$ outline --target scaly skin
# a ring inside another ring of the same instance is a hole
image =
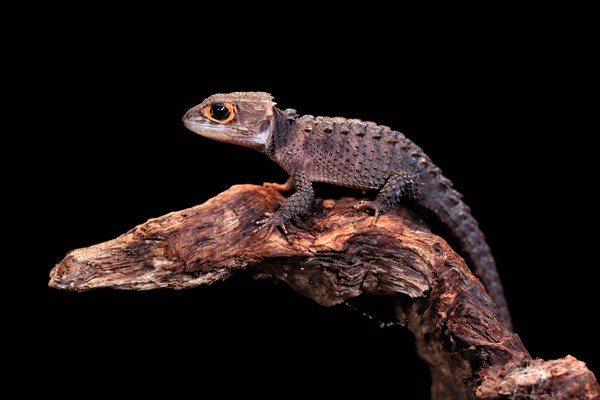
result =
[[[377,124],[354,119],[300,116],[293,109],[279,110],[268,93],[256,92],[236,92],[213,95],[186,113],[183,119],[185,126],[198,134],[217,140],[249,147],[264,153],[288,172],[296,190],[278,210],[257,223],[269,227],[280,226],[286,232],[285,223],[306,210],[314,197],[312,182],[321,182],[367,190],[380,191],[374,200],[357,204],[356,209],[373,210],[376,216],[387,211],[402,199],[409,199],[444,227],[459,246],[459,250],[473,271],[481,280],[509,324],[510,317],[495,263],[483,234],[462,197],[423,151],[401,133]],[[277,189],[288,189],[290,185],[271,185]]]

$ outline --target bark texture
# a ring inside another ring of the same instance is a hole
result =
[[[51,271],[50,286],[59,289],[81,291],[104,287],[138,290],[161,288],[181,289],[194,287],[225,279],[241,269],[261,277],[272,277],[288,284],[297,292],[325,306],[331,306],[365,293],[394,297],[397,302],[397,316],[415,335],[419,354],[428,363],[432,376],[432,399],[600,399],[600,388],[596,379],[583,363],[570,356],[557,360],[532,359],[519,338],[502,318],[480,282],[474,277],[462,259],[438,236],[432,233],[418,216],[400,207],[382,216],[371,227],[372,217],[353,211],[357,199],[315,200],[308,217],[294,221],[286,237],[276,230],[269,235],[267,229],[256,231],[255,223],[266,212],[272,212],[285,200],[279,194],[266,188],[250,185],[237,185],[203,204],[147,221],[113,240],[70,252]]]

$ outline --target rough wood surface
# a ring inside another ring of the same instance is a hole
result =
[[[190,288],[224,279],[239,270],[284,281],[299,293],[325,306],[331,306],[364,293],[395,297],[397,301],[397,316],[415,335],[419,354],[428,363],[432,376],[432,399],[600,399],[600,388],[593,374],[583,363],[570,356],[557,360],[546,361],[531,358],[519,338],[502,318],[481,284],[471,273],[462,259],[439,237],[431,233],[418,216],[401,207],[379,218],[375,225],[371,226],[372,217],[356,213],[352,208],[357,199],[316,200],[308,218],[295,221],[287,238],[276,231],[266,238],[266,231],[253,232],[263,213],[272,211],[284,200],[278,193],[254,185],[238,185],[222,193],[204,204],[147,221],[113,240],[70,252],[51,272],[50,286],[59,289],[81,291],[104,287],[139,290],[159,288]]]

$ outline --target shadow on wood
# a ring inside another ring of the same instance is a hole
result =
[[[331,306],[365,293],[393,297],[397,303],[397,318],[415,334],[419,355],[428,363],[432,376],[432,399],[487,399],[510,398],[600,399],[600,388],[593,374],[583,363],[570,356],[550,361],[532,359],[519,338],[502,318],[480,282],[473,276],[464,262],[440,237],[432,234],[422,220],[407,209],[399,207],[379,218],[376,225],[371,226],[372,217],[352,210],[357,199],[316,200],[307,219],[296,219],[287,237],[276,231],[267,237],[267,230],[255,231],[255,222],[266,212],[273,212],[284,200],[278,193],[258,186],[237,185],[201,205],[153,219],[108,242],[72,251],[51,271],[50,287],[60,289],[81,291],[105,287],[136,290],[162,288],[185,289],[221,280],[242,269],[261,277],[270,277],[283,281],[299,293],[325,306]]]

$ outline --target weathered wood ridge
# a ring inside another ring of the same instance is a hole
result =
[[[296,223],[287,237],[275,232],[265,240],[257,240],[265,231],[254,233],[256,221],[266,212],[272,212],[284,199],[275,191],[252,185],[239,185],[198,206],[150,220],[113,240],[86,248],[72,251],[51,271],[50,287],[78,291],[104,287],[139,290],[159,288],[190,288],[224,279],[239,270],[275,278],[286,283],[299,293],[325,306],[331,306],[364,293],[395,297],[397,301],[397,316],[415,335],[419,354],[429,365],[432,375],[432,399],[600,399],[600,388],[593,374],[583,363],[570,356],[557,360],[546,361],[531,358],[518,336],[510,330],[481,284],[471,273],[462,259],[439,237],[431,233],[419,217],[400,207],[380,217],[375,226],[370,226],[371,218],[352,209],[357,199],[315,201],[309,217]]]

